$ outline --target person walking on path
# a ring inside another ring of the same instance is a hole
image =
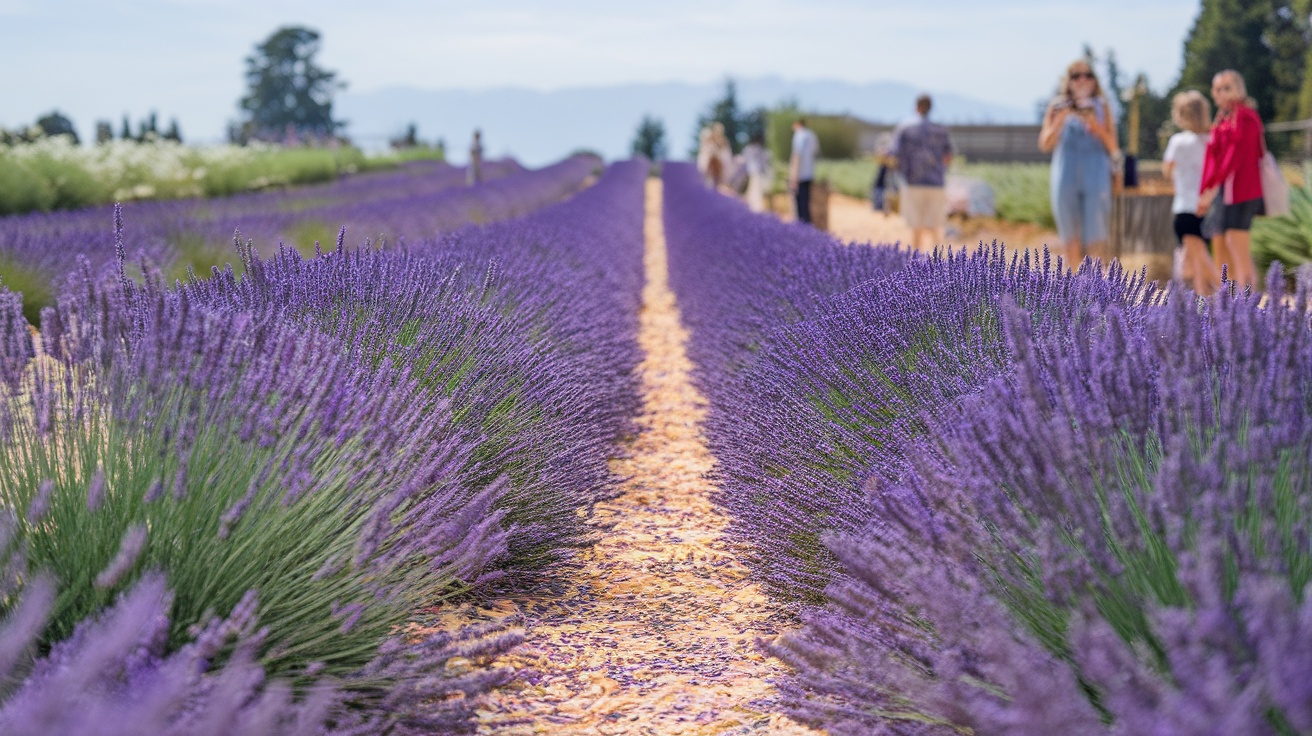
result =
[[[763,136],[758,134],[753,136],[742,152],[743,162],[747,177],[745,199],[750,209],[754,212],[762,213],[768,211],[766,199],[773,173],[773,169],[769,151],[765,148]]]
[[[815,164],[820,152],[818,139],[815,133],[807,127],[805,118],[799,118],[793,125],[794,134],[792,139],[789,169],[789,188],[794,194],[797,220],[808,224],[812,222],[810,207],[811,188],[814,177]]]
[[[1045,112],[1039,138],[1039,149],[1052,153],[1050,188],[1051,204],[1059,235],[1064,244],[1070,267],[1076,268],[1087,250],[1099,255],[1105,254],[1112,197],[1112,159],[1120,154],[1110,106],[1090,65],[1083,59],[1069,65],[1059,92]]]
[[[1241,286],[1257,286],[1256,269],[1250,250],[1250,228],[1254,218],[1265,213],[1261,173],[1261,160],[1265,154],[1264,129],[1258,114],[1247,101],[1246,85],[1241,75],[1232,69],[1215,74],[1212,85],[1212,96],[1217,108],[1217,116],[1207,143],[1196,215],[1203,216],[1214,202],[1218,202],[1221,239],[1216,261],[1228,267],[1228,277]]]
[[[473,136],[473,140],[471,145],[469,163],[467,171],[467,182],[469,186],[474,186],[482,182],[483,147],[481,141],[481,131],[475,129]]]
[[[1199,92],[1191,90],[1177,94],[1172,100],[1171,120],[1181,129],[1169,139],[1163,158],[1162,173],[1173,181],[1175,194],[1172,205],[1173,225],[1179,246],[1183,249],[1182,267],[1180,277],[1189,281],[1196,293],[1205,295],[1214,292],[1220,285],[1220,274],[1209,253],[1202,229],[1202,218],[1197,214],[1210,118],[1210,107],[1205,97]]]
[[[943,126],[930,121],[928,116],[932,106],[931,96],[925,94],[918,97],[915,104],[916,115],[898,126],[895,130],[890,155],[896,159],[898,171],[906,185],[901,194],[900,209],[903,219],[912,230],[912,244],[915,249],[924,249],[926,238],[941,244],[947,220],[948,205],[945,187],[946,171],[952,160],[953,148],[947,129]]]

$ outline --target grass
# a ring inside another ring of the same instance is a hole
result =
[[[5,257],[0,256],[0,285],[22,295],[24,316],[31,325],[39,325],[40,309],[54,302],[54,288],[50,274]]]

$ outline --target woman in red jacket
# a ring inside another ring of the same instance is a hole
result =
[[[1247,102],[1247,92],[1243,78],[1234,70],[1219,72],[1213,79],[1212,95],[1219,111],[1207,145],[1200,191],[1198,214],[1204,215],[1216,197],[1222,197],[1221,224],[1224,246],[1215,254],[1217,264],[1228,264],[1228,277],[1242,286],[1256,286],[1256,268],[1250,252],[1250,229],[1253,218],[1265,212],[1261,179],[1261,160],[1265,151],[1263,126],[1256,112]]]

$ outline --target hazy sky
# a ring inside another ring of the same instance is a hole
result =
[[[188,140],[219,139],[243,91],[243,60],[257,43],[283,24],[305,24],[323,33],[322,65],[338,71],[356,92],[400,85],[427,88],[519,86],[542,90],[641,81],[709,81],[725,77],[774,74],[790,79],[894,80],[1028,109],[1050,92],[1057,75],[1087,41],[1100,52],[1113,47],[1124,70],[1146,72],[1157,88],[1172,83],[1180,68],[1182,41],[1198,10],[1198,0],[1021,0],[900,2],[840,0],[671,0],[637,3],[586,0],[453,2],[368,0],[349,3],[227,0],[0,0],[0,126],[16,126],[56,107],[72,117],[83,132],[99,117],[118,122],[126,112],[135,120],[154,108],[165,121],[176,115]]]

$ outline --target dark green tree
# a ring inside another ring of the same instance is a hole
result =
[[[742,138],[744,144],[759,136],[763,141],[766,136],[769,118],[769,111],[765,106],[760,106],[744,112],[739,119],[739,127]]]
[[[717,122],[722,124],[733,152],[738,153],[745,142],[741,135],[741,123],[736,94],[736,84],[732,78],[726,78],[723,95],[712,103],[705,113],[699,116],[694,132],[694,139],[692,152],[695,157],[699,142],[700,131],[708,125]]]
[[[122,123],[119,137],[122,140],[132,140],[133,136],[131,130],[130,122],[128,116],[125,114],[122,119]]]
[[[159,137],[157,112],[151,111],[147,117],[139,122],[139,132],[137,138],[138,141],[142,142]]]
[[[644,116],[637,129],[631,148],[633,155],[641,155],[652,161],[659,161],[666,158],[665,128],[662,121],[649,115]]]
[[[113,132],[111,122],[104,120],[100,120],[95,123],[96,129],[96,144],[102,144],[113,140]]]
[[[171,118],[168,129],[164,132],[163,137],[165,140],[169,140],[181,143],[182,141],[179,124],[177,118]]]
[[[1114,109],[1123,110],[1117,121],[1117,140],[1124,147],[1128,139],[1128,117],[1124,112],[1124,103],[1123,99],[1124,87],[1121,77],[1121,71],[1113,49],[1107,49],[1105,63],[1106,73],[1105,94],[1113,100]]]
[[[1307,56],[1307,14],[1297,12],[1297,6],[1306,6],[1305,0],[1203,0],[1199,14],[1185,41],[1183,70],[1176,90],[1189,89],[1210,90],[1212,76],[1225,69],[1234,69],[1244,77],[1249,94],[1256,101],[1258,112],[1265,121],[1296,114]]]
[[[281,140],[289,129],[300,136],[327,137],[334,136],[345,123],[332,118],[333,93],[345,87],[334,72],[323,69],[316,62],[315,58],[320,49],[320,34],[310,28],[282,27],[256,47],[254,54],[246,59],[246,79],[249,92],[239,101],[246,118],[242,124],[248,138]]]
[[[417,135],[417,123],[411,122],[407,126],[404,132],[396,137],[389,139],[389,146],[393,149],[397,150],[412,149],[421,145]]]
[[[1267,42],[1271,50],[1272,77],[1275,85],[1274,120],[1290,120],[1299,119],[1301,93],[1308,68],[1308,56],[1312,48],[1312,30],[1309,26],[1309,12],[1312,8],[1312,0],[1287,0],[1276,5],[1267,35]]]
[[[36,119],[35,126],[41,130],[43,135],[47,136],[68,135],[76,145],[80,141],[73,123],[69,118],[56,110]]]

